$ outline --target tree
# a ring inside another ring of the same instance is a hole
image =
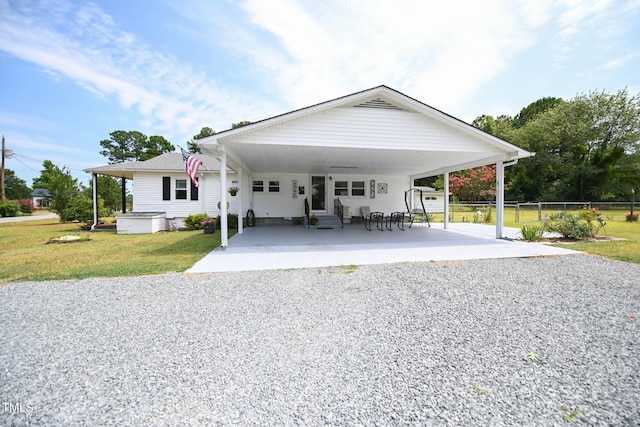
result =
[[[16,176],[14,171],[10,169],[5,169],[5,194],[7,199],[12,200],[26,199],[30,199],[32,191],[27,185],[25,181]]]
[[[451,195],[459,200],[473,203],[482,200],[494,200],[496,192],[495,186],[496,180],[496,165],[489,166],[485,166],[469,169],[449,175],[449,188]]]
[[[215,134],[216,133],[212,128],[208,127],[202,127],[199,134],[193,136],[193,139],[201,139]],[[196,143],[191,141],[187,141],[187,146],[188,150],[192,153],[201,153],[201,148]]]
[[[141,146],[136,148],[137,159],[141,161],[147,160],[153,158],[162,154],[171,152],[175,151],[175,146],[173,145],[163,137],[155,135],[157,136],[150,136],[147,142]]]
[[[252,123],[253,122],[247,121],[241,121],[237,123],[232,123],[232,129],[235,129],[241,127],[246,126]]]
[[[104,148],[100,153],[109,159],[109,163],[119,163],[129,161],[143,161],[157,156],[161,154],[174,151],[175,147],[163,137],[159,136],[154,136],[148,137],[138,131],[126,131],[118,130],[110,133],[110,139],[100,141],[100,145]]]
[[[490,134],[505,140],[509,140],[513,131],[513,119],[509,116],[505,115],[501,115],[496,118],[490,115],[481,115],[475,119],[472,123],[473,126],[482,130]]]
[[[530,151],[536,152],[536,157],[522,160],[512,171],[514,186],[526,199],[575,200],[579,201],[608,199],[628,193],[632,185],[637,185],[638,179],[634,172],[638,170],[637,158],[640,138],[640,95],[630,96],[626,89],[613,94],[598,92],[579,95],[570,101],[559,103],[531,119],[514,133],[514,143]]]
[[[84,188],[72,201],[69,207],[69,210],[67,218],[68,221],[78,221],[85,224],[81,227],[85,229],[90,229],[93,224],[93,210],[92,189],[88,188]],[[110,209],[105,207],[103,198],[99,196],[97,202],[98,217],[104,217],[109,215]]]
[[[72,213],[72,206],[73,200],[81,193],[81,188],[77,180],[71,176],[68,168],[61,169],[54,165],[48,179],[47,188],[51,194],[51,210],[59,215],[60,221],[64,223],[73,220]]]
[[[115,178],[108,176],[99,175],[97,178],[98,180],[98,196],[104,201],[104,205],[112,211],[117,211],[122,210],[122,198],[121,196],[122,192],[120,183]],[[93,190],[93,180],[90,179],[88,189],[91,193]]]
[[[540,114],[554,108],[564,101],[560,98],[550,97],[544,97],[523,108],[512,120],[512,124],[514,128],[521,128],[528,122],[536,117]]]
[[[49,184],[53,175],[59,172],[59,168],[53,164],[53,162],[49,160],[44,160],[43,164],[43,168],[40,172],[40,176],[33,179],[33,188],[42,188],[47,189],[49,188]]]

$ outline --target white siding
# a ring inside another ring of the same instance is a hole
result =
[[[410,182],[409,177],[387,176],[381,176],[339,175],[333,174],[327,176],[327,214],[331,216],[334,212],[334,199],[339,198],[343,205],[349,206],[352,215],[359,215],[361,206],[369,206],[372,211],[382,211],[386,213],[406,210],[404,202],[404,191],[409,188]],[[306,174],[257,174],[253,176],[253,180],[261,180],[265,182],[265,192],[253,192],[253,208],[257,218],[278,218],[299,217],[304,214],[304,199],[308,197],[310,203],[310,176]],[[365,181],[365,196],[361,197],[345,196],[335,196],[334,185],[335,181]],[[280,180],[280,193],[269,193],[266,188],[269,180]],[[297,186],[305,186],[305,194],[294,198],[292,192],[292,180],[297,180]],[[370,183],[372,179],[376,182],[376,191],[374,199],[370,197]],[[387,183],[387,194],[378,193],[378,183]]]
[[[368,206],[372,212],[379,211],[389,215],[392,212],[402,212],[406,211],[404,199],[404,192],[409,189],[411,183],[409,178],[404,176],[358,175],[344,175],[330,174],[332,179],[329,183],[329,206],[333,209],[334,199],[339,198],[341,203],[345,206],[349,206],[350,216],[360,216],[360,208],[364,206]],[[365,181],[365,197],[355,197],[351,196],[351,184],[349,184],[349,196],[335,196],[335,181]],[[370,181],[375,180],[375,197],[371,199],[370,188]],[[379,184],[386,184],[387,190],[386,194],[380,193],[378,191]]]
[[[252,208],[257,218],[287,218],[304,216],[304,198],[310,198],[310,176],[306,174],[257,174],[252,177],[244,175],[243,185],[237,196],[233,197],[226,193],[229,204],[229,212],[244,217],[248,209]],[[188,194],[187,200],[175,200],[175,179],[188,179],[185,174],[157,173],[136,173],[133,182],[134,201],[133,212],[165,212],[168,219],[175,218],[180,220],[191,214],[204,212],[213,217],[219,215],[220,188],[218,175],[205,174],[200,177],[199,200],[191,201]],[[369,206],[372,211],[381,211],[387,213],[405,210],[404,193],[411,185],[408,177],[400,176],[344,175],[332,174],[327,176],[327,214],[333,214],[335,194],[334,182],[339,181],[365,181],[365,197],[343,196],[339,197],[344,206],[349,206],[352,215],[359,215],[361,206]],[[162,200],[162,179],[165,175],[171,177],[171,200],[167,201]],[[265,192],[252,192],[253,180],[262,180],[265,184]],[[280,191],[276,193],[268,192],[268,182],[276,180],[280,182]],[[305,187],[305,194],[293,196],[293,181],[296,181],[296,187]],[[370,197],[370,180],[376,180],[375,198]],[[229,174],[227,178],[228,187],[232,186],[237,178],[237,174]],[[378,193],[379,183],[387,184],[387,194]],[[243,212],[238,212],[240,197],[242,197]]]
[[[252,206],[257,218],[278,218],[301,217],[304,213],[304,198],[309,195],[309,176],[306,174],[255,174],[251,180],[246,180],[251,189],[253,180],[262,180],[265,184],[265,192],[253,192],[253,201]],[[273,180],[280,181],[280,192],[271,194],[268,190],[268,182]],[[295,179],[297,182],[297,186],[305,186],[305,195],[298,195],[294,199],[292,184]]]
[[[217,206],[220,199],[219,175],[202,174],[199,179],[200,184],[198,201],[190,201],[190,185],[188,181],[188,194],[186,200],[175,200],[175,179],[189,179],[185,173],[155,173],[139,172],[134,175],[133,186],[134,199],[133,212],[166,212],[166,218],[184,218],[191,214],[204,212],[213,217],[219,215],[220,211]],[[227,200],[229,204],[229,212],[238,214],[239,201],[242,196],[244,215],[249,207],[250,193],[247,189],[248,178],[244,176],[244,187],[234,198],[227,193]],[[171,177],[171,200],[162,200],[163,180],[164,175]],[[231,182],[238,179],[237,174],[228,174],[227,179],[228,187],[235,185]]]
[[[399,110],[348,107],[333,109],[274,126],[251,133],[228,138],[228,141],[241,144],[245,143],[252,144],[340,147],[379,149],[401,149],[405,150],[422,149],[428,146],[430,151],[457,151],[461,152],[472,151],[487,151],[487,145],[472,138],[460,131],[419,113]]]

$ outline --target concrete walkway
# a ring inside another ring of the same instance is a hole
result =
[[[362,225],[347,225],[342,229],[319,230],[305,228],[301,226],[276,226],[245,228],[244,233],[232,237],[226,250],[218,249],[208,254],[194,265],[187,273],[198,273],[324,267],[329,266],[463,260],[474,259],[531,257],[573,254],[577,252],[542,244],[513,240],[520,237],[519,229],[509,228],[504,230],[505,239],[495,239],[495,226],[465,223],[451,223],[446,231],[441,223],[436,223],[429,228],[421,225],[404,231],[395,228],[391,231],[366,231]]]

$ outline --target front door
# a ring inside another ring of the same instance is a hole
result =
[[[326,212],[326,176],[311,176],[311,211],[318,212]]]

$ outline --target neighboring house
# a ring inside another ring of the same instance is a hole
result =
[[[450,172],[497,163],[497,207],[503,206],[503,179],[504,167],[532,154],[386,86],[380,86],[209,136],[195,141],[205,154],[201,157],[216,174],[209,179],[206,173],[199,200],[179,199],[175,193],[178,180],[188,180],[180,154],[174,154],[170,169],[154,159],[130,164],[126,176],[117,164],[88,170],[88,172],[109,174],[134,179],[134,211],[167,211],[166,218],[182,218],[188,214],[205,211],[211,215],[227,212],[224,201],[230,201],[229,211],[244,217],[251,208],[259,222],[291,223],[304,214],[304,199],[308,200],[311,215],[333,215],[337,198],[352,214],[358,216],[362,207],[387,213],[405,211],[405,191],[411,188],[415,179],[444,174],[446,184]],[[171,200],[163,200],[163,176],[171,179]],[[445,227],[448,220],[448,188],[444,188],[441,212],[445,212]],[[502,211],[496,210],[496,237],[502,237]],[[232,197],[224,190],[233,185],[240,187],[239,196]],[[223,220],[221,244],[227,246],[227,229]],[[218,210],[217,201],[223,202]]]
[[[49,190],[41,188],[37,188],[32,191],[31,197],[32,195],[32,201],[34,205],[37,209],[48,208],[50,207],[52,198]]]

